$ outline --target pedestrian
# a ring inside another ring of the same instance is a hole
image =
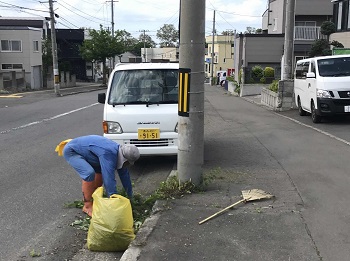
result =
[[[103,185],[108,198],[113,194],[117,194],[115,174],[115,170],[117,170],[119,177],[128,197],[131,198],[133,194],[131,181],[128,169],[127,168],[128,165],[133,165],[135,161],[139,159],[140,155],[138,148],[134,145],[121,145],[105,137],[97,135],[89,135],[76,138],[69,141],[65,146],[63,150],[63,155],[66,160],[76,171],[82,179],[82,189],[84,205],[83,211],[91,217],[93,208],[92,195],[97,188]]]

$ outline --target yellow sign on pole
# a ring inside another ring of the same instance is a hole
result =
[[[184,68],[180,68],[179,71],[179,84],[178,105],[178,115],[180,116],[189,117],[189,106],[190,98],[189,100],[190,84],[190,79],[191,69]]]

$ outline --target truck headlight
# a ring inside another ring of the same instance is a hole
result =
[[[103,124],[103,129],[105,134],[119,134],[123,133],[123,132],[122,128],[118,122],[112,122],[104,121]]]
[[[322,98],[332,98],[332,97],[329,92],[325,90],[317,89],[316,93],[317,97]]]

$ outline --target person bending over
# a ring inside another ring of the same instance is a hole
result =
[[[82,189],[84,204],[83,211],[91,217],[93,208],[92,195],[97,188],[103,185],[108,198],[113,194],[117,194],[117,191],[115,175],[115,169],[118,172],[122,185],[126,192],[128,197],[131,198],[133,194],[131,181],[128,169],[127,168],[128,165],[133,165],[135,161],[139,159],[140,155],[138,148],[134,145],[127,144],[125,145],[121,145],[105,137],[97,135],[89,135],[73,139],[64,146],[63,155],[65,159],[76,171],[82,179]]]

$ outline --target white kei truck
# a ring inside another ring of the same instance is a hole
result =
[[[311,113],[312,121],[315,123],[319,123],[325,117],[331,117],[335,115],[350,115],[350,55],[334,55],[330,56],[326,56],[316,57],[300,60],[296,63],[294,82],[294,92],[295,102],[298,107],[299,113],[302,117],[307,113]]]
[[[98,93],[98,102],[104,104],[103,119],[103,126],[104,136],[120,144],[133,144],[138,147],[141,155],[176,155],[178,151],[178,79],[179,63],[122,63],[116,65],[109,78],[106,93]]]

